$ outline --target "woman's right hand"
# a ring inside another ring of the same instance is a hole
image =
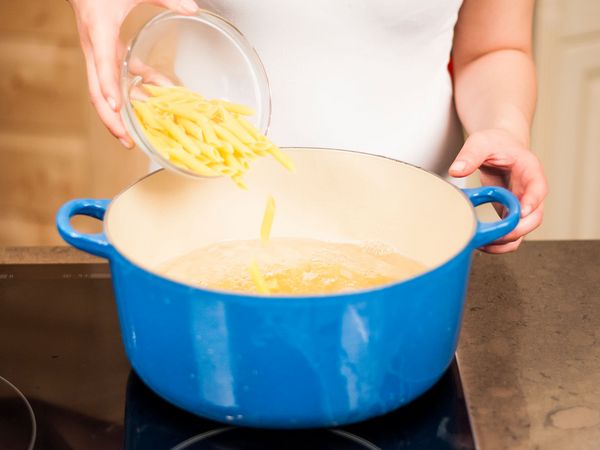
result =
[[[130,148],[134,145],[126,131],[119,113],[122,103],[118,79],[120,61],[123,55],[123,47],[119,37],[121,25],[131,10],[140,3],[147,3],[163,7],[184,15],[191,15],[197,12],[198,7],[193,0],[69,0],[74,10],[82,49],[85,57],[88,79],[88,87],[91,100],[101,119],[112,134],[119,139],[124,146]]]

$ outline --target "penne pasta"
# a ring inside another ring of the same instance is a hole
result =
[[[243,155],[253,154],[251,150],[229,131],[220,125],[218,124],[214,124],[213,127],[216,133],[219,138],[228,142],[233,146],[234,150],[236,150]]]
[[[201,127],[196,123],[186,118],[181,117],[178,118],[178,122],[185,130],[187,134],[197,139],[201,142],[205,142],[204,135]]]
[[[264,294],[270,294],[270,290],[261,271],[260,270],[256,261],[253,261],[249,268],[250,273],[259,293]]]
[[[185,132],[183,128],[178,125],[170,120],[166,119],[159,119],[165,130],[187,151],[195,156],[201,155],[202,151],[195,141],[190,138]]]
[[[243,127],[256,141],[260,141],[259,140],[262,135],[253,125],[244,119],[239,117],[234,118],[242,128]]]
[[[195,116],[196,122],[201,128],[204,134],[205,140],[207,143],[218,146],[222,142],[218,138],[211,123],[210,123],[209,119],[197,113]]]
[[[271,156],[292,171],[293,165],[290,159],[243,117],[254,114],[253,110],[246,106],[222,100],[208,100],[199,94],[179,86],[157,86],[144,84],[143,88],[149,96],[143,100],[132,100],[132,107],[141,126],[150,143],[160,155],[179,166],[203,176],[228,176],[240,187],[247,188],[242,178],[250,167],[250,162],[258,157]]]
[[[159,129],[160,127],[155,117],[150,108],[146,103],[141,101],[133,100],[132,102],[134,109],[139,121],[148,127]]]
[[[212,100],[211,103],[221,106],[225,109],[230,112],[239,114],[247,116],[251,116],[255,114],[255,111],[251,108],[244,105],[233,103],[223,100]]]
[[[201,175],[210,177],[219,175],[218,173],[185,151],[181,148],[174,147],[169,149],[169,154],[173,156],[183,163],[191,169]]]
[[[264,213],[260,231],[261,239],[263,246],[267,244],[269,240],[275,212],[275,202],[273,197],[269,195],[267,202]]]
[[[247,185],[243,179],[241,172],[237,172],[231,176],[232,180],[236,183],[237,186],[244,190],[248,190],[248,186]]]
[[[229,154],[233,155],[234,151],[233,147],[230,143],[226,142],[222,142],[220,146],[217,149],[219,153],[223,158],[225,154]]]
[[[253,143],[255,140],[244,128],[240,126],[238,122],[229,116],[225,118],[225,120],[222,126],[226,129],[239,139],[242,143],[247,144]]]
[[[295,170],[292,162],[287,155],[286,155],[277,147],[273,145],[268,150],[274,158],[278,160],[281,164],[289,170],[291,171]]]

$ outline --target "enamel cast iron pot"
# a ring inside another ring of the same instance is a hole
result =
[[[122,337],[130,363],[143,381],[161,397],[192,413],[223,422],[249,426],[277,428],[322,427],[350,423],[381,415],[409,402],[431,387],[447,369],[457,346],[472,251],[514,230],[520,216],[518,200],[505,189],[493,187],[460,190],[438,176],[410,165],[378,156],[332,149],[286,149],[297,169],[291,174],[266,157],[255,162],[247,177],[249,191],[240,190],[228,179],[193,179],[162,170],[144,178],[111,200],[77,199],[64,204],[57,216],[58,230],[66,241],[77,248],[110,260]],[[358,242],[380,241],[391,245],[404,255],[427,265],[430,269],[415,278],[373,289],[335,295],[289,297],[242,295],[194,287],[161,276],[155,269],[158,264],[203,246],[223,240],[257,239],[267,194],[276,197],[277,209],[272,236]],[[486,202],[499,202],[508,208],[507,217],[494,223],[479,223],[473,207]],[[83,234],[73,229],[69,219],[77,214],[91,216],[104,221],[102,234]]]

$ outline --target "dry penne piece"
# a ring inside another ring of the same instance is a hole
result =
[[[253,261],[249,267],[250,274],[256,286],[259,293],[266,294],[270,294],[270,290],[261,271],[260,270],[256,261]]]
[[[255,140],[259,141],[262,135],[252,124],[242,118],[237,117],[235,118],[239,125],[243,127]]]
[[[273,196],[268,197],[263,217],[260,234],[263,245],[267,244],[269,240],[275,212],[275,202]]]
[[[173,147],[169,149],[169,155],[174,157],[185,165],[190,169],[201,175],[206,176],[217,176],[218,173],[196,158],[188,153],[182,148]]]
[[[192,97],[197,97],[203,99],[202,95],[194,91],[189,90],[182,86],[162,86],[151,84],[143,84],[144,89],[150,93],[153,97],[157,97],[174,96],[179,95],[183,93],[187,98]]]
[[[211,100],[211,103],[219,105],[224,107],[228,111],[242,115],[251,116],[255,114],[255,111],[251,108],[244,105],[233,103],[223,100]]]
[[[167,136],[148,129],[146,130],[148,138],[164,158],[170,161],[174,161],[176,164],[205,175],[206,176],[217,176],[218,172],[214,171],[202,160],[191,155],[178,143]]]
[[[178,122],[187,134],[192,140],[193,144],[199,148],[201,152],[201,154],[213,159],[222,160],[219,153],[215,151],[214,147],[204,142],[202,129],[196,124],[186,119],[180,118]]]
[[[237,171],[237,172],[241,172],[243,169],[242,165],[240,163],[234,155],[226,153],[224,156],[224,162],[226,166],[231,168]]]
[[[233,175],[231,175],[232,180],[242,189],[244,190],[248,190],[248,187],[242,177],[241,172],[237,172]]]
[[[225,142],[222,142],[220,148],[219,146],[219,150],[224,150],[222,151],[228,154],[234,154],[234,150],[233,145],[229,142]]]
[[[274,158],[278,160],[281,164],[289,170],[292,171],[294,166],[293,167],[293,163],[289,158],[289,157],[282,152],[279,148],[274,145],[270,146],[267,151],[269,151]]]
[[[245,129],[238,124],[235,120],[228,116],[226,116],[224,121],[223,126],[226,129],[239,139],[242,143],[247,144],[252,144],[255,140]]]
[[[197,139],[199,142],[204,143],[205,139],[204,140],[204,135],[201,127],[196,123],[186,118],[180,117],[178,121],[184,128],[187,134]]]
[[[275,199],[270,195],[267,200],[260,231],[261,241],[264,247],[268,244],[270,237],[275,211]],[[262,293],[269,294],[270,290],[269,283],[267,283],[262,275],[255,259],[249,269],[252,278],[259,292]]]
[[[210,122],[208,118],[196,112],[195,116],[196,123],[201,127],[205,141],[209,144],[219,146],[221,143],[216,134],[213,127]]]
[[[157,129],[161,127],[156,120],[152,111],[149,105],[144,102],[137,100],[133,100],[132,103],[139,121],[148,126]]]
[[[232,144],[233,148],[239,152],[243,155],[251,155],[253,154],[252,150],[243,143],[229,131],[222,126],[215,123],[213,127],[216,133],[219,138],[228,142]]]
[[[198,115],[203,113],[195,109],[190,107],[186,105],[178,104],[166,104],[160,103],[152,106],[161,111],[172,114],[178,119],[183,118],[191,121],[197,123],[198,119]]]
[[[142,129],[157,152],[170,161],[183,168],[203,176],[229,176],[239,187],[246,187],[242,177],[249,170],[251,161],[259,157],[271,156],[289,170],[294,170],[292,161],[251,124],[244,118],[255,113],[247,106],[219,99],[207,100],[202,95],[180,86],[167,86],[141,85],[149,96],[141,100],[133,100],[132,105]]]
[[[202,154],[202,149],[200,146],[201,142],[198,142],[194,139],[187,135],[184,129],[179,125],[167,119],[163,119],[162,123],[164,127],[168,132],[174,140],[181,144],[183,148],[194,156],[198,156]]]

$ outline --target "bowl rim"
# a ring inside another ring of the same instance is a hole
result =
[[[302,151],[306,150],[319,151],[334,151],[384,159],[396,164],[400,164],[433,176],[455,190],[465,201],[470,208],[471,216],[471,232],[465,244],[441,263],[415,275],[398,281],[383,284],[378,286],[345,292],[299,295],[276,295],[253,293],[245,293],[221,290],[197,286],[179,281],[139,265],[123,254],[117,247],[111,239],[108,227],[111,209],[117,200],[130,189],[152,176],[166,169],[159,169],[145,175],[122,190],[111,200],[105,213],[103,221],[103,231],[114,253],[127,262],[149,275],[157,277],[164,281],[176,284],[180,288],[190,289],[224,299],[245,301],[246,299],[271,301],[278,300],[285,300],[282,304],[297,303],[302,304],[308,301],[317,300],[321,302],[329,300],[334,301],[358,299],[364,300],[365,294],[381,294],[385,291],[401,285],[411,284],[420,281],[425,277],[439,271],[467,251],[472,252],[471,245],[477,231],[478,220],[474,206],[464,191],[450,182],[442,176],[411,163],[395,159],[391,157],[362,151],[323,147],[313,147],[287,146],[280,149],[290,151]]]
[[[264,118],[264,131],[262,125],[258,127],[266,136],[271,125],[272,107],[272,94],[268,75],[264,64],[255,48],[241,31],[229,20],[214,12],[204,9],[199,9],[197,13],[192,15],[183,15],[170,11],[160,13],[148,20],[136,33],[128,45],[121,65],[120,76],[120,86],[122,101],[120,115],[127,132],[141,150],[152,160],[165,169],[194,179],[211,177],[200,175],[190,170],[177,166],[164,157],[157,151],[143,132],[132,108],[129,93],[131,87],[138,84],[143,78],[137,74],[130,79],[129,66],[130,59],[137,43],[144,33],[155,24],[171,20],[197,20],[218,30],[221,34],[228,35],[233,34],[245,47],[239,51],[252,61],[252,70],[258,78],[263,78],[265,91],[264,99],[266,107]]]

